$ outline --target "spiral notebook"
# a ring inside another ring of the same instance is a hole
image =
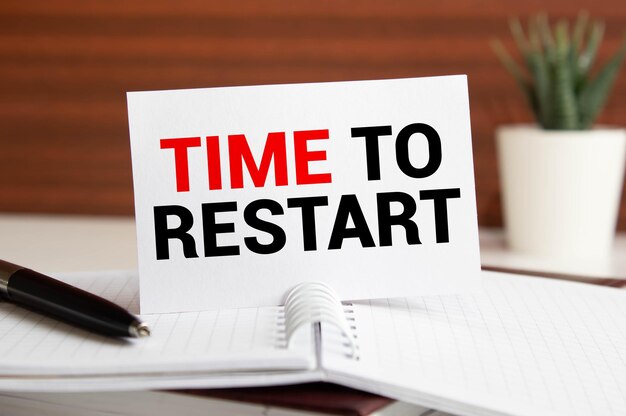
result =
[[[152,326],[153,336],[146,340],[117,341],[100,337],[5,303],[0,306],[0,389],[16,391],[84,391],[276,385],[312,381],[327,381],[458,414],[570,415],[581,414],[626,415],[626,293],[614,289],[490,272],[484,272],[482,290],[470,294],[374,300],[348,303],[337,301],[331,288],[315,283],[298,286],[289,295],[284,306],[151,315],[141,317]],[[137,311],[137,279],[134,273],[63,275],[62,279],[110,299]]]

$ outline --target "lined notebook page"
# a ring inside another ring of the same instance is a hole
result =
[[[368,301],[353,304],[360,352],[359,361],[348,359],[329,346],[324,349],[324,367],[330,370],[332,379],[370,390],[386,393],[398,398],[416,400],[426,405],[469,414],[493,414],[486,409],[514,414],[626,415],[626,293],[601,287],[494,273],[484,273],[484,291],[474,295]],[[349,375],[359,375],[359,381],[353,381]],[[420,391],[417,395],[402,388]]]
[[[148,315],[141,317],[150,327],[152,334],[149,338],[118,340],[96,335],[5,302],[0,302],[0,385],[11,382],[9,375],[41,376],[46,375],[125,374],[148,375],[165,371],[190,372],[246,371],[271,369],[276,370],[306,369],[312,365],[311,343],[296,345],[289,349],[284,348],[280,326],[282,308],[272,307],[155,315]],[[138,296],[137,277],[134,273],[109,272],[68,275],[60,279],[111,300],[135,312],[138,310]]]

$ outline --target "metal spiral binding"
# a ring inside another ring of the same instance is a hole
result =
[[[351,348],[351,357],[356,358],[358,348],[356,342],[354,318],[345,315],[353,313],[352,304],[343,305],[332,288],[320,282],[305,282],[294,287],[287,295],[284,308],[286,345],[288,346],[295,331],[304,325],[319,323],[329,324],[339,329],[342,334],[347,341],[346,346]]]
[[[276,342],[275,346],[279,348],[284,348],[288,347],[286,338],[285,333],[285,316],[284,309],[280,309],[278,312],[276,321],[277,325]]]

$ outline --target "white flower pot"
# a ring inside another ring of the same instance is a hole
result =
[[[532,125],[513,125],[500,127],[496,133],[504,219],[507,241],[510,249],[516,252],[549,257],[585,268],[609,269],[623,181],[626,152],[626,135],[623,129],[599,128],[586,131],[547,131]]]

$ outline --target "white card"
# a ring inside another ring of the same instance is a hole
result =
[[[427,78],[199,89],[127,93],[134,181],[142,313],[174,312],[231,307],[250,307],[282,304],[285,293],[300,281],[325,281],[345,300],[458,292],[477,281],[480,268],[467,85],[465,75]]]

